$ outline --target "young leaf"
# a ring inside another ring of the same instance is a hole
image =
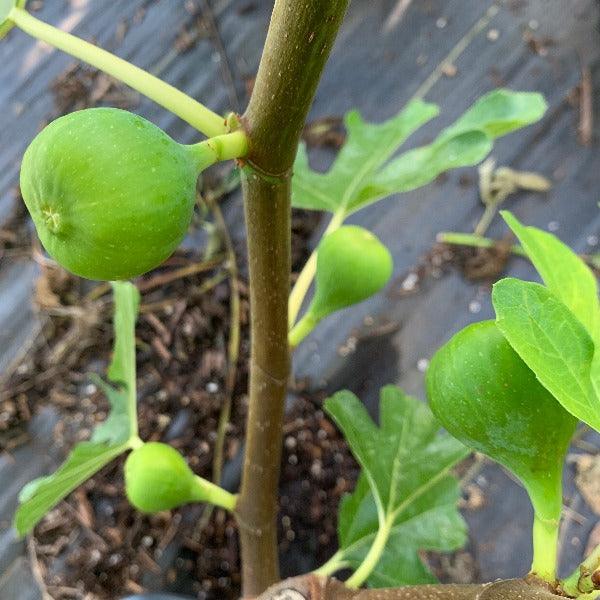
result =
[[[299,151],[293,181],[293,205],[297,207],[348,214],[392,194],[417,188],[433,180],[441,173],[449,169],[477,164],[490,152],[493,139],[539,120],[545,112],[546,104],[540,94],[497,90],[480,99],[460,118],[451,126],[442,132],[434,142],[401,155],[385,165],[406,137],[437,114],[436,106],[413,102],[394,119],[380,125],[372,125],[362,122],[356,113],[350,113],[347,122],[349,137],[331,170],[325,174],[316,173],[310,169],[304,147]],[[394,127],[398,128],[398,135],[394,137]]]
[[[135,388],[135,323],[138,315],[140,298],[137,288],[132,284],[122,281],[111,282],[115,302],[114,323],[115,339],[112,359],[108,369],[108,376],[111,381],[125,385],[130,389]]]
[[[595,276],[583,260],[566,245],[551,234],[536,228],[523,226],[509,211],[501,211],[501,215],[519,240],[528,257],[535,267],[550,291],[570,309],[586,328],[593,339],[599,339],[600,315],[600,304],[598,298],[598,284]]]
[[[495,139],[536,122],[543,117],[547,109],[547,104],[541,94],[528,92],[514,92],[504,89],[498,89],[488,93],[479,99],[451,126],[441,136],[453,137],[460,133],[476,129],[481,130],[491,139]]]
[[[506,340],[492,320],[468,326],[457,334],[434,355],[427,372],[427,391],[432,411],[451,434],[467,445],[489,456],[509,469],[522,481],[532,501],[536,516],[534,528],[534,571],[543,579],[554,580],[558,527],[562,504],[562,470],[565,455],[577,422],[538,381],[536,377]]]
[[[454,168],[476,165],[488,155],[494,145],[492,141],[482,130],[471,130],[451,136],[442,135],[431,144],[404,153],[387,165],[370,180],[348,206],[348,214],[393,194],[413,190],[432,182],[442,173]]]
[[[119,281],[112,284],[115,307],[113,319],[113,329],[115,333],[112,359],[108,368],[108,379],[118,386],[112,386],[102,381],[100,377],[92,375],[92,379],[106,394],[111,406],[111,411],[106,421],[96,427],[91,441],[102,442],[121,443],[137,437],[136,361],[135,348],[135,325],[139,310],[140,295],[136,287],[128,282]]]
[[[97,375],[92,373],[89,377],[93,383],[97,385],[104,393],[108,398],[110,406],[110,411],[105,421],[97,425],[94,430],[92,436],[91,441],[95,442],[112,443],[117,444],[127,442],[135,433],[134,427],[129,415],[128,395],[126,391],[122,389],[113,387]]]
[[[365,122],[357,111],[351,111],[345,115],[345,125],[348,133],[346,142],[329,172],[325,174],[318,173],[310,169],[305,147],[301,144],[297,156],[292,183],[293,205],[298,208],[336,212],[346,206],[368,178],[387,160],[414,131],[439,113],[437,106],[417,100],[410,103],[396,116],[382,124],[373,124]]]
[[[24,8],[27,0],[0,0],[0,40],[14,27],[13,23],[9,19],[10,13],[14,7]]]
[[[387,544],[367,579],[371,586],[395,585],[432,581],[432,576],[419,559],[419,551],[425,549],[452,550],[465,542],[465,525],[456,507],[459,492],[456,480],[448,471],[469,452],[454,439],[439,433],[439,426],[427,406],[393,386],[382,388],[380,404],[380,428],[374,424],[360,401],[349,391],[339,392],[325,402],[325,408],[341,429],[362,469],[355,492],[341,502],[339,523],[340,563],[357,568],[368,554],[382,527],[386,528]]]
[[[460,490],[455,477],[445,472],[428,490],[417,496],[397,519],[391,529],[385,550],[368,578],[368,584],[372,587],[393,587],[436,582],[435,578],[419,557],[419,550],[450,551],[463,547],[467,539],[467,527],[456,507],[460,497]],[[370,492],[366,478],[361,476],[354,492],[344,497],[340,506],[338,533],[342,555],[341,559],[344,565],[356,569],[363,561],[374,541],[379,527],[377,512],[373,496]]]
[[[15,527],[20,537],[24,536],[32,530],[48,511],[80,485],[130,447],[126,444],[108,444],[88,442],[81,442],[75,446],[62,466],[52,475],[36,479],[23,488],[19,497],[20,504],[15,517]]]
[[[24,487],[20,496],[20,504],[15,517],[15,526],[20,536],[27,534],[51,508],[120,454],[138,444],[136,402],[135,337],[134,333],[139,303],[139,292],[130,282],[114,282],[113,287],[115,305],[114,314],[114,327],[115,337],[113,357],[109,369],[109,376],[113,381],[126,384],[124,389],[115,388],[103,382],[99,377],[94,379],[107,395],[111,405],[111,411],[105,422],[98,425],[92,435],[92,441],[77,444],[59,469],[51,475],[34,480]]]
[[[492,298],[497,317],[497,325],[509,343],[533,372],[544,387],[555,396],[565,409],[600,432],[600,397],[595,393],[592,368],[595,347],[588,331],[570,309],[554,294],[542,285],[510,278],[495,283]]]

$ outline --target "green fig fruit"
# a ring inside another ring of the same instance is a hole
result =
[[[320,319],[333,312],[360,302],[370,297],[382,289],[390,279],[393,267],[393,261],[390,253],[374,234],[359,226],[344,226],[325,237],[319,245],[317,257],[316,286],[315,294],[309,309],[315,318]]]
[[[192,502],[203,500],[197,497],[196,477],[180,453],[169,445],[157,442],[149,442],[136,449],[129,454],[125,464],[125,484],[126,494],[132,505],[141,511],[151,513],[167,510]]]
[[[318,247],[317,253],[316,282],[315,294],[306,313],[290,333],[290,345],[295,346],[310,332],[319,321],[333,312],[363,301],[380,291],[390,279],[393,268],[393,261],[390,253],[377,237],[362,227],[350,225],[341,227],[323,238]]]
[[[536,377],[507,342],[494,322],[487,321],[468,326],[457,334],[434,355],[426,375],[427,393],[432,411],[447,430],[466,445],[487,455],[513,472],[522,482],[528,492],[535,510],[533,571],[543,579],[553,580],[555,575],[556,547],[559,520],[562,507],[562,475],[564,459],[577,422],[538,381]]]
[[[196,194],[196,183],[199,172],[209,162],[211,149],[201,145],[185,146],[176,142],[154,124],[130,112],[112,108],[96,108],[75,112],[54,121],[35,138],[25,153],[21,170],[21,187],[23,196],[44,247],[61,265],[76,274],[90,279],[107,280],[127,279],[141,274],[159,265],[174,251],[183,238],[191,221]]]
[[[180,453],[169,445],[158,442],[148,442],[132,451],[125,462],[125,484],[126,494],[132,505],[142,512],[151,513],[172,509],[193,502],[208,502],[232,511],[235,507],[237,497],[222,488],[194,474]]]

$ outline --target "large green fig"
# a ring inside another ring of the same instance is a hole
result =
[[[75,112],[54,121],[35,138],[25,153],[21,170],[21,187],[23,196],[44,247],[61,265],[78,275],[92,279],[111,280],[131,278],[150,270],[165,260],[181,242],[190,223],[194,205],[197,176],[206,163],[210,149],[200,145],[185,146],[176,142],[155,125],[135,114],[114,108],[97,108]]]
[[[393,261],[390,253],[377,237],[364,228],[350,225],[342,227],[324,237],[317,249],[316,287],[314,296],[304,316],[290,332],[290,343],[294,347],[312,330],[317,323],[329,314],[367,299],[382,289],[390,279],[393,268]]]
[[[172,509],[193,502],[210,502],[233,511],[237,498],[225,490],[195,475],[179,452],[167,444],[156,442],[148,442],[131,452],[125,463],[125,484],[126,494],[132,505],[142,512],[152,513]]]
[[[564,459],[577,422],[537,380],[534,374],[511,347],[493,321],[487,321],[469,326],[458,333],[434,355],[427,373],[427,392],[432,410],[444,427],[457,439],[504,465],[520,479],[528,492],[535,510],[533,571],[545,579],[552,580],[554,575],[558,526],[562,505],[562,474]]]

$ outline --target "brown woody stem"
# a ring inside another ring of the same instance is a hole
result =
[[[283,597],[295,600],[559,600],[560,596],[555,595],[542,581],[530,579],[523,580],[519,579],[502,581],[485,584],[448,584],[408,586],[391,589],[350,589],[336,579],[313,575],[307,575],[282,581],[268,590],[257,599],[260,600],[278,600]]]
[[[281,452],[282,422],[289,367],[287,304],[290,287],[290,196],[291,172],[300,135],[320,77],[349,0],[276,0],[262,58],[251,99],[243,120],[251,147],[243,177],[249,267],[251,317],[251,343],[249,409],[241,490],[236,512],[240,528],[242,560],[243,594],[247,597],[257,596],[279,578],[276,531],[277,497]]]

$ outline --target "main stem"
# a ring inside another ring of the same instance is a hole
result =
[[[247,228],[251,316],[251,341],[249,409],[241,490],[236,511],[240,529],[242,561],[243,596],[256,597],[279,578],[276,520],[278,508],[277,496],[281,456],[282,421],[289,369],[288,328],[287,314],[291,264],[290,253],[291,172],[300,135],[319,80],[347,6],[349,0],[276,0],[264,50],[251,99],[243,120],[249,138],[250,148],[242,181]]]

